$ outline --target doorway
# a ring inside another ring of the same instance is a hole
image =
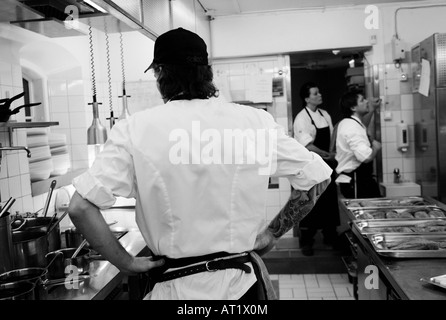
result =
[[[354,48],[346,48],[334,50],[330,49],[314,51],[297,52],[290,54],[291,77],[291,90],[292,112],[293,122],[297,114],[301,111],[304,106],[299,95],[300,89],[303,84],[310,81],[317,84],[322,95],[323,101],[321,108],[326,110],[330,115],[332,119],[333,125],[342,119],[339,103],[341,96],[350,86],[347,75],[347,70],[354,64],[354,68],[364,68],[363,62],[364,52],[371,50],[371,47],[356,47]]]

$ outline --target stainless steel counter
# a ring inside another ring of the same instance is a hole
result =
[[[102,260],[92,260],[90,264],[89,272],[90,278],[86,280],[77,283],[77,289],[74,282],[72,289],[67,289],[65,284],[54,286],[49,288],[43,293],[42,300],[103,300],[110,295],[115,288],[120,285],[126,275],[122,273],[113,265],[110,262]],[[124,236],[119,239],[120,242],[128,252],[135,256],[142,255],[149,252],[142,236],[138,229],[132,227]]]

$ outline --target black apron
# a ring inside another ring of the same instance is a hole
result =
[[[320,229],[339,225],[340,223],[338,204],[337,187],[335,181],[336,177],[336,173],[335,169],[337,164],[336,160],[328,160],[324,160],[333,170],[331,177],[331,181],[327,188],[320,197],[311,211],[299,224],[299,227],[303,228]],[[324,128],[317,128],[307,108],[305,109],[311,120],[312,125],[314,125],[316,129],[316,135],[313,144],[318,148],[325,151],[328,151],[330,146],[330,129],[328,126]],[[322,117],[324,117],[320,110],[318,110]]]
[[[343,173],[353,178],[349,184],[344,183],[340,184],[340,190],[344,197],[349,198],[374,198],[381,197],[378,184],[374,177],[373,172],[373,161],[366,163],[362,163],[358,168],[353,171],[349,173]],[[350,117],[350,118],[358,123],[363,127],[365,126],[355,119]]]

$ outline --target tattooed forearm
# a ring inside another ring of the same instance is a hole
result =
[[[279,238],[287,232],[310,212],[316,203],[321,194],[325,191],[331,180],[328,179],[316,185],[308,191],[292,190],[290,198],[286,204],[270,223],[268,228],[274,236],[275,238]]]

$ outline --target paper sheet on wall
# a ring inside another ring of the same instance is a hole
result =
[[[217,74],[214,78],[214,82],[216,86],[219,91],[219,95],[223,97],[228,101],[232,101],[232,97],[230,89],[229,80],[227,75],[223,74]]]
[[[126,94],[131,96],[128,99],[128,106],[130,114],[160,105],[164,103],[158,90],[156,85],[156,81],[135,81],[131,82],[126,82]]]
[[[257,75],[251,75],[247,77],[248,81],[245,85],[246,85],[246,100],[251,101],[255,103],[259,103],[263,102],[268,103],[272,102],[273,97],[272,95],[273,79],[272,74],[259,74]]]
[[[427,97],[429,93],[430,75],[430,63],[428,60],[422,59],[421,66],[421,74],[419,88],[419,93]]]

